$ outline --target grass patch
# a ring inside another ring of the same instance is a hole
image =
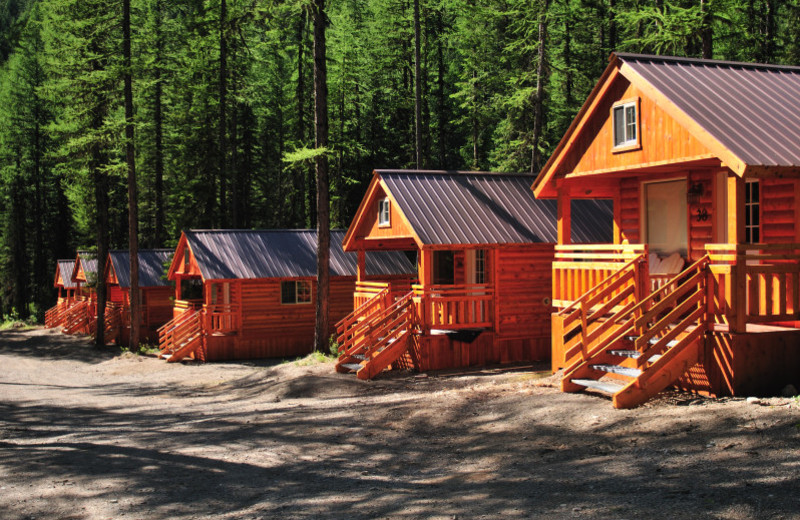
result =
[[[9,318],[5,318],[0,324],[0,330],[21,330],[19,331],[31,330],[35,328],[35,326],[17,319]]]
[[[308,366],[323,363],[331,363],[335,362],[337,358],[331,355],[327,355],[323,353],[315,351],[301,358],[298,358],[292,362],[299,366]]]

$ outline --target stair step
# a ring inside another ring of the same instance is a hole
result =
[[[679,340],[675,339],[668,342],[666,347],[671,348],[678,344]],[[649,344],[654,345],[659,342],[661,338],[657,337],[652,337],[648,342]],[[638,336],[629,336],[625,338],[629,340],[629,341],[634,342],[638,339]]]
[[[641,355],[640,351],[632,350],[610,350],[609,353],[616,356],[627,357],[633,359],[638,359]],[[648,360],[649,363],[654,363],[663,356],[661,354],[652,355]]]
[[[591,369],[602,371],[604,372],[617,374],[629,377],[634,378],[638,377],[642,372],[641,370],[634,368],[624,367],[617,365],[599,364],[601,365],[591,365]]]
[[[623,385],[607,382],[601,382],[596,380],[586,379],[570,379],[571,382],[582,386],[609,394],[614,394],[623,388]]]
[[[361,354],[354,354],[349,357],[363,361],[367,359],[367,358],[365,355]]]
[[[363,365],[354,363],[347,363],[339,365],[354,372],[356,372],[362,368],[363,368]]]

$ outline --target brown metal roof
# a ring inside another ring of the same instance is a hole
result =
[[[191,230],[184,233],[204,279],[240,279],[312,277],[316,276],[317,230]],[[367,252],[367,275],[414,274],[415,267],[402,252]],[[345,253],[342,246],[345,230],[331,230],[330,276],[356,276],[357,254]]]
[[[505,174],[477,172],[391,170],[376,170],[404,214],[424,245],[516,244],[523,243],[555,243],[557,239],[557,206],[554,200],[536,200],[529,188],[535,176],[528,174]],[[581,243],[612,241],[612,211],[610,201],[575,201],[572,215],[573,241]]]
[[[77,283],[72,280],[72,276],[73,270],[75,266],[75,259],[58,259],[57,262],[57,268],[61,277],[63,283],[63,287],[69,289],[77,287]]]
[[[171,249],[148,249],[138,251],[139,265],[139,287],[147,287],[166,286],[168,283],[163,276],[166,272],[165,264],[169,261],[174,251]],[[130,287],[130,253],[126,250],[114,250],[109,252],[109,257],[113,266],[119,286],[125,288]]]
[[[800,67],[783,66],[618,53],[617,57],[665,96],[721,144],[749,166],[800,166]]]
[[[96,281],[97,275],[97,259],[95,254],[88,251],[78,251],[78,258],[86,278],[87,282],[92,282]],[[77,270],[72,274],[77,276]]]

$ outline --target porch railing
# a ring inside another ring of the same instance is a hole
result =
[[[414,284],[413,289],[413,299],[421,325],[427,328],[459,329],[470,328],[489,328],[493,326],[494,318],[493,287],[484,285],[440,285],[424,286]]]
[[[710,269],[714,276],[715,316],[718,322],[727,323],[731,331],[744,331],[747,323],[768,323],[794,321],[800,320],[800,243],[781,244],[707,244],[706,249],[710,259]]]
[[[203,311],[205,322],[205,330],[211,334],[217,333],[221,334],[238,332],[239,313],[239,306],[234,304],[214,304],[203,306]]]
[[[638,258],[647,258],[647,246],[643,244],[585,244],[583,245],[556,245],[553,265],[553,306],[559,308],[568,307],[602,282],[616,273],[625,265]],[[625,304],[635,301],[632,294],[627,300],[618,303]],[[608,296],[614,297],[625,288],[621,287]],[[636,275],[647,278],[647,268]],[[648,280],[642,280],[642,287],[648,287]]]

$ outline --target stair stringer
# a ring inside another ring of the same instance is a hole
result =
[[[683,348],[675,355],[660,366],[658,361],[645,370],[642,375],[633,380],[612,396],[612,403],[615,408],[625,409],[635,407],[647,401],[676,382],[691,368],[702,360],[702,356],[704,349],[704,334],[694,339],[691,343]],[[645,374],[649,376],[643,385],[642,379]]]

